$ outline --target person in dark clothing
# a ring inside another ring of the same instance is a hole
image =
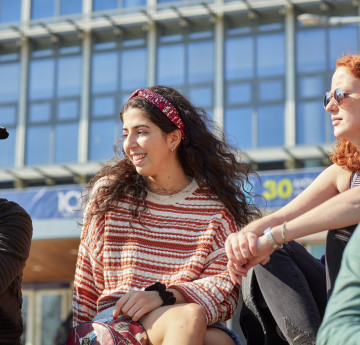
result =
[[[14,202],[4,199],[0,197],[0,344],[13,345],[20,345],[20,341],[23,330],[23,323],[21,311],[22,305],[22,295],[21,288],[23,270],[29,254],[32,235],[32,222],[30,217],[26,211]],[[6,129],[0,126],[0,139],[6,139]]]

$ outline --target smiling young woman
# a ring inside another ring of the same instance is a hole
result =
[[[240,290],[231,280],[226,267],[227,261],[224,245],[228,235],[235,232],[259,215],[259,211],[250,201],[249,166],[241,162],[229,145],[225,142],[202,110],[195,107],[184,97],[173,88],[157,86],[135,91],[121,110],[120,116],[123,123],[122,147],[124,156],[117,154],[90,182],[75,278],[73,306],[75,325],[109,315],[116,318],[125,315],[142,324],[149,338],[149,344],[194,345],[229,345],[238,344],[236,337],[223,323],[235,313]]]

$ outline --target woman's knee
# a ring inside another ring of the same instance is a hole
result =
[[[192,328],[197,329],[203,328],[205,330],[207,325],[206,321],[206,317],[205,310],[199,304],[193,303],[186,303],[184,304],[178,304],[171,306],[161,307],[142,317],[139,321],[144,325],[145,329],[150,328],[154,325],[155,321],[159,327],[164,324],[165,328],[182,328],[186,327],[188,329]]]
[[[177,322],[185,324],[188,326],[196,328],[202,327],[206,328],[206,314],[204,309],[199,305],[195,303],[189,303],[182,305],[180,309],[174,310],[173,316],[177,321]]]
[[[203,343],[202,340],[205,336],[206,330],[206,317],[205,310],[200,305],[193,303],[189,303],[185,304],[180,304],[169,306],[161,307],[146,315],[141,318],[140,321],[144,327],[148,335],[150,343],[155,345],[162,344],[174,339],[185,338],[192,341],[195,344]]]

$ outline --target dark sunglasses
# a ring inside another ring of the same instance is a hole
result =
[[[337,105],[341,105],[345,96],[349,94],[356,93],[360,93],[360,91],[345,92],[341,89],[339,88],[335,90],[333,96],[332,96],[330,92],[326,92],[323,98],[323,104],[325,109],[329,103],[330,102],[332,97],[334,97],[335,102]]]

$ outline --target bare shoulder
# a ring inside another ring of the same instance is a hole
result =
[[[348,189],[349,187],[349,181],[351,174],[350,172],[340,167],[335,164],[333,164],[322,171],[314,181],[310,185],[301,195],[312,198],[316,195],[319,196],[319,200],[323,200],[321,202],[334,196]]]
[[[341,193],[349,189],[350,185],[350,181],[352,173],[344,168],[335,164],[332,166],[335,177],[337,189],[338,189],[339,193]]]

